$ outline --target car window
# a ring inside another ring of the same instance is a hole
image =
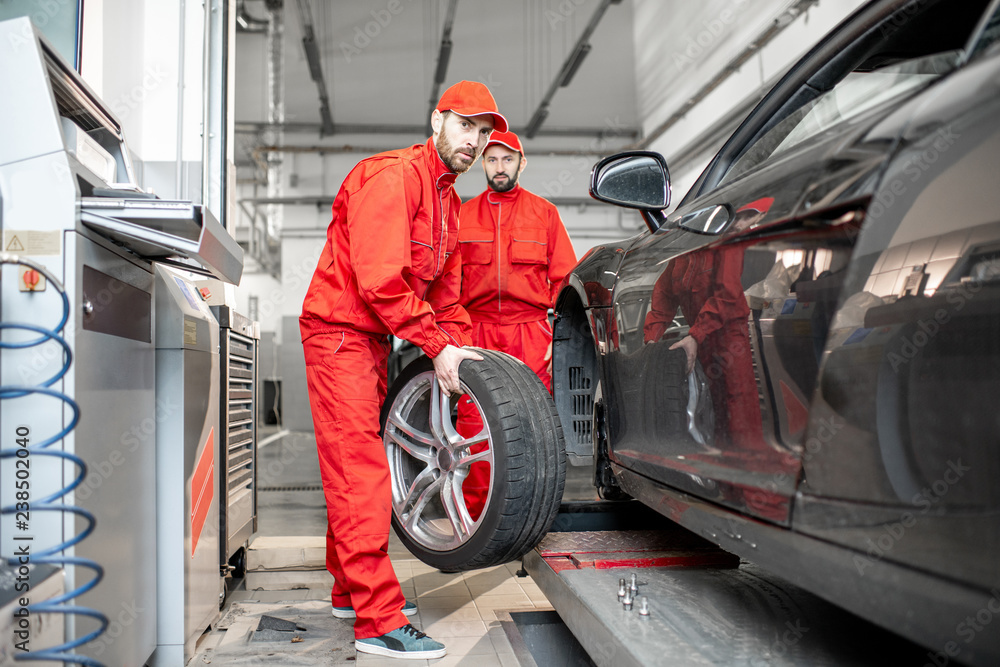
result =
[[[882,104],[910,93],[954,69],[959,59],[959,51],[950,51],[929,56],[888,65],[867,71],[855,71],[846,76],[831,90],[807,103],[776,125],[751,146],[734,164],[722,180],[722,184],[733,181],[744,173],[770,159],[774,159],[809,140],[822,135]]]
[[[970,58],[974,57],[995,45],[1000,39],[1000,3],[998,3],[976,36],[974,41],[969,51]]]

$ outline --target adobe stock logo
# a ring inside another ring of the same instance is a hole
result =
[[[963,464],[961,459],[947,462],[947,468],[939,479],[924,487],[912,497],[911,502],[915,507],[916,511],[905,511],[900,514],[898,521],[883,523],[881,534],[865,538],[866,555],[856,554],[852,557],[859,576],[864,576],[866,570],[890,553],[905,537],[908,531],[918,523],[918,517],[929,512],[940,503],[954,486],[958,484],[963,477],[972,468]]]
[[[350,43],[342,41],[338,45],[347,63],[351,63],[353,57],[361,55],[366,48],[372,44],[393,21],[395,17],[401,14],[404,10],[401,0],[389,0],[385,8],[371,11],[372,20],[360,25],[356,25],[353,30],[353,37]]]

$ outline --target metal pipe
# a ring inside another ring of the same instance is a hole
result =
[[[269,18],[267,36],[267,43],[269,56],[268,79],[268,122],[271,129],[265,133],[267,143],[272,144],[279,143],[279,134],[277,130],[284,123],[283,37],[284,33],[283,0],[266,0]],[[280,159],[270,156],[266,163],[267,185],[267,194],[269,198],[280,197],[282,192],[281,181]],[[275,206],[268,206],[266,214],[268,236],[277,237],[282,226],[281,209]]]
[[[219,194],[222,190],[222,172],[218,152],[214,150],[220,137],[214,135],[221,129],[216,122],[217,116],[212,108],[217,104],[222,104],[222,100],[215,97],[221,93],[223,98],[225,94],[219,76],[222,63],[215,62],[216,56],[221,62],[222,54],[220,49],[224,46],[215,34],[216,23],[212,14],[218,14],[218,0],[205,0],[203,4],[204,16],[202,52],[203,63],[202,84],[202,183],[201,203],[214,213],[219,222],[225,227],[227,222],[222,202],[212,191],[213,174],[219,180]]]
[[[430,96],[425,134],[431,135],[430,118],[438,102],[441,84],[445,81],[452,47],[451,36],[458,0],[450,0],[445,18],[435,74]]]
[[[549,114],[548,107],[556,92],[559,87],[568,84],[583,58],[590,49],[588,41],[609,6],[614,0],[601,0],[601,1],[558,73],[543,97],[524,132],[526,138],[533,138]]]
[[[179,0],[179,32],[178,43],[179,47],[178,62],[178,86],[177,109],[176,144],[177,159],[175,177],[175,199],[183,199],[182,189],[183,175],[183,124],[184,90],[185,37],[186,15],[186,0]]]
[[[540,129],[535,133],[539,137],[575,137],[604,139],[613,134],[614,138],[637,139],[642,135],[638,128],[630,127],[618,129],[587,127],[573,128],[552,128]],[[361,124],[356,123],[338,123],[335,127],[335,134],[395,134],[426,136],[426,128],[420,125]],[[258,134],[272,130],[290,134],[320,134],[321,126],[315,123],[301,123],[297,122],[283,123],[279,128],[268,123],[238,122],[235,127],[236,133]],[[511,128],[520,133],[524,133],[524,128]]]
[[[306,206],[327,206],[332,205],[336,195],[318,195],[309,196],[246,198],[240,200],[241,204],[246,204],[270,206],[291,206],[295,205]],[[608,207],[612,205],[587,197],[547,197],[546,199],[555,205],[568,207],[577,206],[589,206]]]
[[[316,83],[320,104],[321,127],[320,132],[320,137],[333,134],[334,128],[328,93],[322,69],[321,59],[316,42],[314,26],[310,10],[309,0],[297,0],[303,36],[302,40],[311,78]]]
[[[565,73],[559,84],[562,87],[567,87],[571,82],[573,77],[579,68],[586,56],[590,51],[592,47],[589,43],[581,43],[571,56]]]
[[[257,248],[256,247],[256,220],[257,216],[256,212],[251,212],[247,206],[247,200],[240,200],[238,203],[240,207],[248,218],[249,235],[248,254],[252,257],[256,257]]]
[[[290,145],[278,145],[256,147],[250,152],[255,164],[260,165],[266,164],[268,159],[266,155],[270,153],[285,153],[350,154],[371,155],[389,150],[391,148],[348,145],[333,146],[323,145],[306,145],[302,146]],[[551,156],[570,157],[579,156],[599,158],[605,154],[595,150],[553,149],[555,150],[532,150],[532,156]]]

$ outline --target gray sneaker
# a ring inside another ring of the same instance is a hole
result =
[[[434,659],[442,657],[447,653],[444,645],[432,639],[409,624],[397,629],[377,637],[370,638],[356,639],[355,644],[356,651],[396,658],[411,659]]]

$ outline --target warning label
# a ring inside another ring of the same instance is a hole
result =
[[[28,230],[5,230],[3,238],[3,251],[5,252],[36,256],[57,256],[61,254],[61,232],[57,230],[48,231]]]

